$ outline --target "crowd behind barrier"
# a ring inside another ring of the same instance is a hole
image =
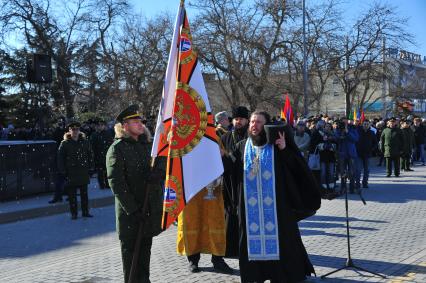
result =
[[[64,138],[64,134],[69,131],[67,130],[64,123],[59,123],[48,128],[14,127],[12,123],[5,127],[0,126],[0,201],[5,201],[22,198],[27,196],[55,191],[59,187],[64,187],[63,181],[57,173],[57,151],[60,144]],[[91,121],[82,124],[82,132],[85,133],[87,138],[98,136],[94,134],[98,125],[98,121]],[[95,154],[99,147],[97,143],[98,139],[93,139]],[[106,128],[112,140],[113,132],[110,126]],[[93,173],[99,170],[93,166]],[[98,159],[102,159],[99,155],[95,155]]]
[[[399,176],[401,171],[410,171],[413,164],[418,163],[425,165],[426,127],[426,119],[410,116],[383,119],[379,118],[367,119],[363,121],[343,119],[326,115],[318,115],[305,118],[299,117],[293,124],[295,142],[306,159],[321,185],[324,197],[333,197],[342,192],[348,181],[350,192],[357,192],[368,187],[368,177],[371,157],[378,157],[378,166],[386,165],[386,174]],[[15,127],[11,124],[6,127],[0,126],[0,152],[2,161],[0,167],[0,201],[17,198],[37,193],[53,191],[57,185],[56,166],[56,159],[57,149],[68,130],[62,122],[51,127],[43,128]],[[98,131],[98,121],[94,120],[82,123],[81,130],[91,142],[93,151],[100,147],[93,144],[96,139],[94,133]],[[112,142],[113,132],[113,123],[104,123],[104,129],[111,137],[107,146]],[[98,168],[105,153],[94,152]],[[101,177],[99,181],[101,188],[108,187]],[[93,167],[92,173],[102,174],[102,170]],[[273,117],[274,122],[280,121],[281,117]],[[231,122],[226,130],[231,130]],[[391,129],[389,134],[384,130]],[[340,178],[340,187],[337,183]]]

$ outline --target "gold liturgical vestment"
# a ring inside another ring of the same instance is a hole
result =
[[[178,218],[177,252],[178,254],[187,256],[199,253],[212,254],[219,256],[224,256],[226,248],[226,237],[224,211],[224,204],[222,192],[222,186],[218,186],[214,190],[215,199],[210,200],[204,199],[209,191],[205,188],[195,195],[180,214]]]

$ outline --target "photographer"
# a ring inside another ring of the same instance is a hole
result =
[[[320,175],[321,184],[322,188],[327,189],[327,192],[334,193],[335,181],[335,161],[336,163],[335,153],[337,146],[336,140],[330,123],[326,123],[323,130],[319,133],[322,135],[322,142],[319,143],[318,146],[319,151],[321,168]]]
[[[358,142],[359,136],[357,131],[355,127],[349,123],[348,119],[346,117],[341,119],[338,123],[337,128],[335,132],[335,136],[337,141],[338,147],[338,151],[339,163],[341,178],[341,192],[343,193],[346,188],[346,180],[349,179],[350,185],[350,193],[354,193],[355,185],[354,179],[355,167],[356,166],[355,161],[357,157],[356,142]]]

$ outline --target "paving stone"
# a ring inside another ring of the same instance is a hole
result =
[[[358,273],[350,269],[336,273],[325,280],[318,278],[310,278],[305,282],[407,282],[426,283],[426,277],[426,210],[426,167],[414,166],[415,172],[405,173],[403,178],[385,178],[384,168],[373,167],[370,178],[370,187],[363,194],[368,204],[364,206],[357,195],[349,195],[350,230],[351,254],[355,264],[372,271],[386,275],[385,279],[362,272]],[[58,282],[93,283],[104,282],[123,282],[119,243],[115,230],[114,207],[110,206],[93,209],[94,218],[71,221],[68,214],[60,214],[0,225],[0,281],[9,283]],[[302,238],[319,277],[345,264],[347,256],[345,206],[343,197],[330,201],[324,200],[321,208],[316,215],[300,223]],[[176,255],[176,227],[172,227],[154,239],[152,251],[151,268],[151,282],[239,282],[238,260],[226,258],[226,262],[236,271],[234,275],[219,274],[214,272],[211,266],[210,255],[201,255],[200,265],[203,272],[195,274],[188,274],[186,257]]]

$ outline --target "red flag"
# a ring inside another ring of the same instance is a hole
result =
[[[294,116],[292,108],[290,102],[290,100],[287,93],[286,94],[286,95],[284,107],[281,111],[281,118],[283,119],[292,126],[294,126]]]
[[[365,119],[365,115],[363,110],[361,110],[360,124],[362,124],[363,123]]]

